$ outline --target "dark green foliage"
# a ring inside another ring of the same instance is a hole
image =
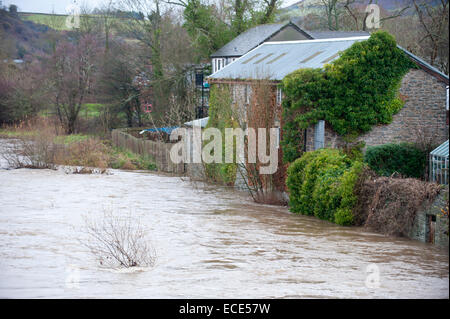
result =
[[[369,131],[374,125],[391,123],[393,115],[403,107],[403,101],[398,98],[398,90],[402,79],[409,69],[415,66],[396,45],[395,39],[383,30],[372,34],[368,40],[354,43],[350,48],[344,51],[340,57],[322,69],[300,69],[286,76],[283,80],[281,85],[285,96],[283,103],[284,117],[289,122],[284,127],[283,148],[285,161],[291,162],[300,156],[300,152],[295,152],[296,146],[303,142],[293,138],[297,133],[320,120],[324,120],[331,125],[334,131],[343,136],[350,135],[357,135]]]
[[[307,152],[289,166],[288,171],[287,184],[290,200],[289,205],[292,212],[315,216],[322,219],[331,221],[341,225],[351,225],[353,222],[353,215],[352,211],[357,201],[354,189],[362,171],[364,164],[360,161],[356,161],[351,159],[341,151],[334,149],[322,149],[312,152]]]
[[[217,18],[214,6],[204,4],[199,0],[190,0],[185,8],[183,14],[185,21],[184,26],[192,39],[201,56],[207,57],[231,40],[235,35],[227,24],[221,21]]]
[[[271,23],[274,21],[276,9],[280,3],[280,0],[274,0],[257,2],[245,1],[232,1],[225,8],[226,15],[215,5],[202,0],[187,0],[182,3],[185,8],[183,12],[183,16],[185,21],[184,26],[193,41],[195,47],[202,58],[208,57],[217,50],[240,34],[253,27],[262,24]]]
[[[398,144],[387,144],[376,146],[368,147],[363,160],[369,165],[369,167],[378,174],[384,176],[389,176],[396,172],[406,177],[410,177],[421,178],[424,174],[427,162],[427,153],[410,144],[404,143]]]

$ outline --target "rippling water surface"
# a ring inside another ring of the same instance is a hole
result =
[[[159,174],[113,170],[111,175],[72,175],[61,171],[24,169],[6,170],[1,162],[0,177],[0,297],[11,298],[216,298],[449,298],[449,251],[407,239],[386,237],[357,228],[342,227],[310,217],[291,214],[286,208],[255,204],[245,194],[209,185],[195,185],[179,178]],[[155,267],[123,270],[101,268],[87,249],[79,244],[84,225],[83,215],[101,216],[106,209],[120,215],[131,213],[140,218],[158,255]],[[374,264],[379,271],[379,288],[365,283],[373,269]]]

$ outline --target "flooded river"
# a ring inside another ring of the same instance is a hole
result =
[[[21,169],[7,170],[2,168],[0,174],[0,297],[5,298],[290,298],[449,298],[449,256],[447,250],[407,239],[386,237],[358,228],[341,227],[315,218],[290,214],[286,208],[254,204],[246,194],[210,185],[196,185],[178,178],[154,173],[130,172],[115,170],[109,175],[81,175],[67,174],[62,171]],[[82,236],[84,224],[83,216],[101,216],[106,209],[120,215],[131,213],[139,218],[148,233],[157,256],[156,264],[152,268],[108,269],[100,267],[91,253],[78,242]]]

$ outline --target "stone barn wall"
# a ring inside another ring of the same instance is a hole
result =
[[[405,105],[398,113],[394,115],[392,123],[385,125],[379,125],[375,127],[369,132],[358,137],[358,141],[364,141],[367,147],[389,143],[409,142],[416,143],[430,143],[437,146],[447,140],[449,132],[447,123],[446,100],[446,84],[440,81],[433,76],[420,69],[413,69],[403,78],[399,92],[401,97],[405,99]],[[325,123],[325,147],[335,148],[343,145],[344,143],[340,137]],[[307,140],[306,151],[314,150],[314,126],[307,129]]]

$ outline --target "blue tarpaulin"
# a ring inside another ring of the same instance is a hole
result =
[[[172,131],[180,127],[175,126],[173,127],[166,127],[158,128],[146,129],[141,131],[140,134],[143,134],[145,132],[162,132],[166,133],[170,135]]]

